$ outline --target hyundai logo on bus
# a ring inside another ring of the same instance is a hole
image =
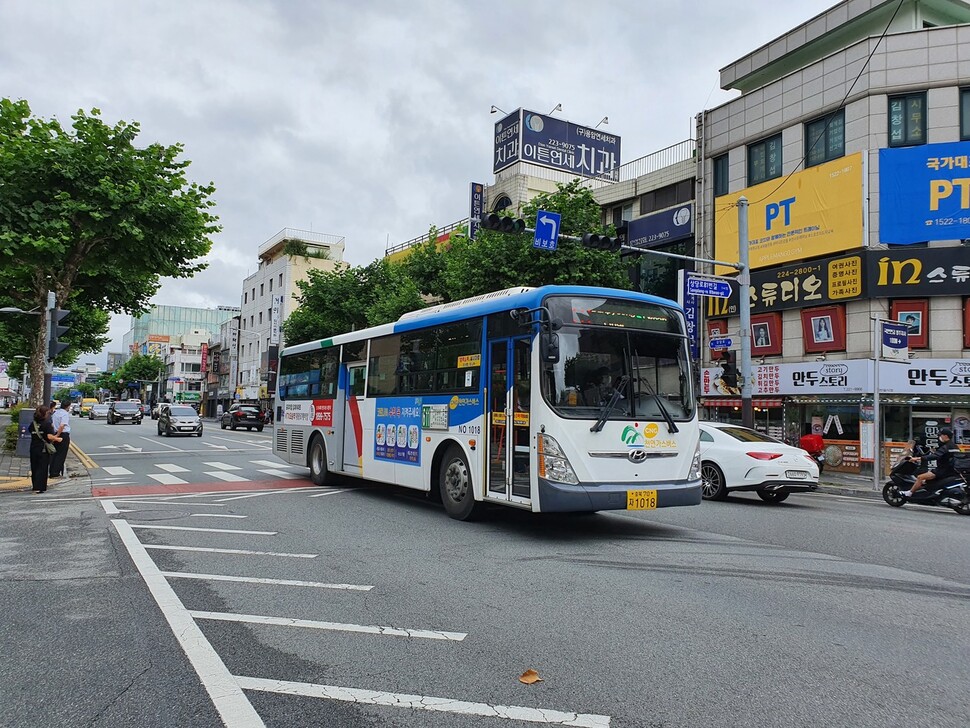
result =
[[[627,457],[631,462],[636,464],[644,462],[647,458],[648,454],[646,450],[640,448],[636,449],[633,449],[628,452]]]
[[[730,281],[700,276],[688,272],[686,276],[687,293],[691,295],[721,298],[730,298],[731,294],[731,286]]]

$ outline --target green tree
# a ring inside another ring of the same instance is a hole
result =
[[[540,286],[550,284],[568,284],[602,286],[625,289],[631,288],[627,264],[621,260],[618,253],[585,248],[581,243],[560,239],[556,252],[534,249],[532,233],[513,234],[480,230],[473,241],[462,235],[452,235],[451,248],[444,254],[443,287],[447,293],[446,300],[454,300],[518,286]],[[523,207],[522,216],[528,221],[534,221],[537,210],[555,211],[561,215],[561,234],[580,237],[585,233],[612,233],[614,228],[602,226],[600,207],[589,190],[575,180],[569,183],[557,185],[556,192],[538,195]]]
[[[78,312],[67,339],[74,343],[72,355],[101,348],[107,328],[107,314],[145,312],[163,277],[187,278],[206,267],[201,259],[211,248],[211,236],[220,229],[212,213],[214,186],[190,183],[185,174],[190,162],[179,159],[184,147],[154,143],[140,149],[134,144],[141,128],[134,122],[103,123],[98,110],[76,112],[70,128],[63,128],[59,121],[32,116],[27,102],[0,98],[0,292],[12,305],[44,312],[31,318],[34,329],[30,339],[31,372],[35,382],[42,380],[46,353],[47,291],[54,291],[57,305]],[[35,386],[31,402],[38,405],[43,394]],[[100,322],[92,312],[104,314]]]

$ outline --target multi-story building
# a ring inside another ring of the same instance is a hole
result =
[[[276,366],[279,350],[283,344],[281,329],[283,321],[296,306],[299,293],[298,283],[305,280],[310,270],[332,271],[343,264],[344,237],[285,228],[260,246],[258,252],[259,263],[257,271],[243,281],[239,325],[235,333],[235,341],[221,339],[223,358],[228,353],[230,372],[230,398],[238,400],[261,401],[268,407],[272,406]]]
[[[208,345],[211,335],[210,331],[203,329],[194,329],[178,336],[171,337],[162,350],[162,358],[165,365],[164,390],[161,399],[170,402],[186,403],[201,406],[206,378],[203,365],[206,358]]]
[[[698,115],[699,254],[722,261],[738,261],[739,240],[748,239],[751,276],[751,344],[756,417],[778,432],[795,439],[807,427],[824,434],[829,467],[853,471],[869,470],[878,446],[883,464],[914,434],[933,444],[940,426],[954,427],[961,442],[970,444],[970,248],[970,208],[966,170],[970,147],[970,3],[951,0],[846,0],[721,69],[721,88],[740,91],[738,98]],[[906,320],[911,360],[879,366],[879,416],[874,412],[878,320]],[[703,370],[701,385],[710,416],[731,420],[740,402],[723,378],[725,363],[714,360]],[[739,336],[738,301],[707,302],[707,333]],[[747,199],[747,231],[741,231],[738,211]]]

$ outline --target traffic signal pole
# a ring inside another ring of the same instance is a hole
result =
[[[43,394],[41,404],[46,405],[50,403],[52,395],[52,385],[53,361],[49,359],[45,350],[44,362],[45,362],[43,385]],[[47,297],[45,349],[49,348],[49,344],[51,338],[53,323],[53,315],[56,304],[56,299],[54,291],[48,291]]]
[[[740,368],[742,415],[742,426],[754,429],[754,417],[752,397],[752,380],[750,308],[750,281],[748,223],[748,199],[743,196],[738,199],[739,247],[739,269],[738,282],[739,290],[740,344],[741,357]]]

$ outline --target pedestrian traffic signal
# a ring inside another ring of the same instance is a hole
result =
[[[489,213],[482,216],[480,220],[480,228],[508,233],[520,233],[524,231],[526,226],[523,219],[499,215],[495,213]]]
[[[621,238],[602,234],[588,233],[583,235],[582,240],[583,246],[589,248],[610,251],[619,251],[622,243]]]
[[[59,340],[69,331],[70,326],[59,323],[70,314],[69,310],[60,309],[55,307],[49,311],[50,315],[50,334],[48,344],[48,359],[52,361],[61,353],[71,345],[67,342]]]

